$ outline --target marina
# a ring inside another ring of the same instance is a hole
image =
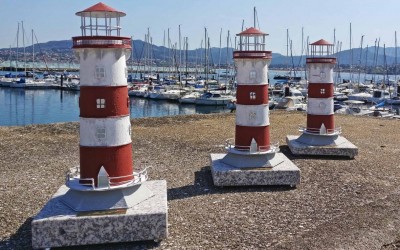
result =
[[[62,90],[59,84],[57,88],[53,86],[38,89],[22,88],[0,87],[0,111],[2,115],[0,118],[0,126],[23,126],[31,124],[42,124],[62,122],[78,121],[79,117],[78,103],[79,99],[79,90]],[[208,105],[199,105],[205,102],[200,97],[204,91],[204,82],[202,88],[196,89],[195,87],[187,88],[183,88],[178,85],[159,85],[164,87],[177,89],[172,99],[158,97],[152,98],[143,96],[148,92],[148,84],[143,85],[141,88],[136,84],[131,84],[129,93],[130,97],[130,113],[133,118],[171,116],[193,114],[224,113],[231,112],[232,108],[232,96],[224,101],[218,101],[212,102]],[[299,97],[288,97],[287,100],[280,99],[284,94],[284,90],[288,82],[283,82],[279,79],[272,79],[277,75],[288,75],[289,72],[271,70],[269,74],[270,76],[270,109],[274,109],[305,110],[306,106],[306,86],[295,84],[291,85],[291,95],[299,95]],[[335,111],[346,114],[364,114],[368,113],[373,115],[373,110],[367,110],[383,100],[378,99],[374,102],[366,103],[367,99],[361,99],[362,103],[355,104],[342,102],[352,98],[351,96],[352,92],[345,92],[351,88],[347,88],[346,84],[338,83],[334,86],[338,90],[333,98],[337,101]],[[385,112],[392,109],[392,116],[397,117],[400,102],[393,98],[379,108],[381,109],[385,108]],[[350,79],[350,73],[341,73],[342,79]],[[375,75],[377,81],[382,81],[385,76],[379,75]],[[213,91],[224,96],[227,91]],[[299,71],[298,74],[304,80],[304,72]],[[386,87],[393,94],[394,86]],[[374,75],[365,75],[371,79]],[[0,72],[1,76],[8,72]],[[360,112],[365,109],[369,112]],[[367,95],[372,99],[372,94]],[[392,79],[396,76],[388,76]],[[78,76],[76,71],[73,75]],[[135,90],[137,93],[131,95]],[[165,93],[160,91],[154,93]],[[355,105],[359,109],[354,109]]]
[[[394,29],[383,15],[370,24],[364,18],[362,28],[368,27],[369,35],[361,35],[359,49],[353,48],[352,22],[350,22],[349,50],[342,50],[343,34],[326,34],[331,24],[339,25],[343,18],[319,10],[328,9],[326,3],[311,0],[305,10],[299,3],[295,9],[314,17],[311,31],[301,28],[301,42],[287,28],[304,21],[304,17],[294,19],[296,12],[276,24],[279,8],[289,9],[285,1],[274,4],[272,12],[268,3],[257,0],[264,10],[260,16],[254,6],[250,26],[246,18],[239,22],[247,3],[230,3],[228,11],[222,11],[215,2],[205,14],[185,16],[193,9],[199,13],[208,3],[168,6],[150,3],[152,19],[144,1],[140,6],[111,0],[111,5],[100,2],[91,5],[49,1],[46,10],[63,10],[46,14],[46,22],[54,18],[52,25],[40,24],[58,37],[54,27],[72,39],[39,43],[34,30],[27,32],[25,20],[18,23],[14,45],[0,50],[0,125],[0,171],[3,177],[0,183],[0,249],[48,249],[52,248],[97,249],[368,249],[394,250],[400,247],[400,224],[399,201],[400,168],[396,164],[399,153],[400,87],[397,59],[397,31],[394,32],[394,47],[387,46],[384,29]],[[163,30],[162,46],[158,46],[160,30],[153,34],[153,26],[176,25],[178,33]],[[210,42],[219,23],[227,29],[226,37],[221,27],[219,33],[219,49]],[[183,6],[186,12],[163,19],[155,18],[158,11],[177,13]],[[143,42],[125,34],[138,34],[137,26],[146,31]],[[189,35],[202,42],[190,49]],[[280,33],[280,43],[271,42],[269,35]],[[373,29],[382,32],[371,47]],[[286,34],[286,57],[283,53],[283,35]],[[5,13],[4,24],[15,18]],[[31,4],[20,6],[22,14]],[[42,15],[36,15],[37,22],[44,20]],[[190,20],[190,30],[182,20]],[[201,22],[203,29],[194,31]],[[145,12],[147,18],[138,18]]]

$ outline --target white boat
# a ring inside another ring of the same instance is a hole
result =
[[[183,90],[171,89],[169,90],[158,90],[149,93],[149,97],[150,99],[167,100],[177,100],[186,92]]]
[[[389,91],[380,89],[377,89],[373,90],[371,97],[367,99],[368,102],[373,103],[379,103],[385,100],[390,99],[390,95]]]
[[[347,100],[343,102],[345,104],[342,108],[335,111],[335,113],[342,114],[348,114],[360,116],[366,115],[370,115],[374,111],[370,109],[365,107],[365,103],[364,101],[354,100]]]
[[[333,96],[334,100],[341,101],[345,101],[349,99],[349,97],[343,93],[339,92],[334,92]]]
[[[59,87],[60,86],[53,82],[49,82],[42,80],[38,80],[22,78],[18,81],[15,81],[11,84],[10,85],[11,88],[17,88],[36,89],[46,89]]]
[[[128,95],[131,96],[144,97],[145,95],[148,91],[148,84],[142,84],[144,85],[139,85],[131,87],[128,92]]]
[[[195,104],[197,98],[198,99],[201,95],[201,94],[197,92],[192,92],[187,94],[186,94],[178,99],[179,102],[183,104]]]
[[[198,98],[196,99],[195,104],[197,105],[201,105],[220,106],[225,106],[230,102],[235,99],[233,96],[227,95],[222,95],[219,93],[207,92],[203,94]]]
[[[14,81],[18,80],[20,79],[12,78],[11,78],[4,77],[0,78],[0,87],[10,87],[10,86],[13,82]]]
[[[275,106],[275,109],[297,110],[301,110],[303,111],[307,109],[307,104],[303,102],[303,101],[302,97],[292,96],[285,96],[287,97],[283,97],[280,99],[279,100]]]
[[[396,96],[397,97],[393,97],[385,100],[385,101],[387,104],[396,105],[400,105],[400,97]]]
[[[361,92],[359,93],[353,93],[348,95],[348,100],[352,100],[359,101],[367,102],[368,100],[372,98],[372,94],[365,92]]]

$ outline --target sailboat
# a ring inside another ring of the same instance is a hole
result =
[[[295,72],[293,63],[292,46],[292,42],[289,38],[289,32],[287,28],[287,51],[286,60],[289,58],[289,48],[290,46],[291,55],[290,55],[292,62],[292,66],[289,70],[289,63],[286,61],[286,70],[290,73],[288,74],[283,75],[279,74],[274,76],[273,79],[276,80],[292,81],[296,81],[296,82],[301,80],[301,78],[300,76],[296,76],[296,72]],[[292,71],[294,74],[294,76],[292,76]]]

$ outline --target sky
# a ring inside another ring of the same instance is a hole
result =
[[[143,40],[149,29],[153,44],[159,46],[163,45],[164,35],[169,28],[171,41],[178,44],[179,38],[179,25],[181,32],[181,37],[188,37],[189,49],[199,48],[204,37],[204,30],[207,29],[211,47],[220,47],[220,33],[222,38],[222,47],[226,47],[226,41],[229,29],[231,39],[234,43],[234,36],[241,31],[243,21],[245,29],[254,26],[253,17],[253,8],[256,7],[257,17],[257,28],[269,34],[267,41],[267,50],[285,55],[287,51],[287,29],[292,43],[292,55],[298,55],[302,53],[302,30],[304,44],[308,37],[310,43],[322,38],[333,43],[335,32],[336,41],[342,42],[342,50],[350,49],[350,23],[352,28],[351,44],[352,48],[359,48],[363,37],[363,47],[374,46],[376,39],[380,39],[380,46],[395,47],[395,31],[400,31],[400,21],[398,13],[400,9],[400,0],[337,0],[333,1],[313,0],[170,0],[103,0],[104,3],[127,14],[121,21],[122,31],[121,35]],[[0,48],[16,47],[17,24],[23,22],[27,38],[26,44],[31,45],[31,30],[33,29],[40,43],[55,40],[65,40],[80,35],[80,18],[74,14],[99,2],[95,0],[0,0],[0,31]],[[22,44],[21,34],[19,44]]]

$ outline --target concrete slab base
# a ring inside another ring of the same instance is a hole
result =
[[[300,183],[300,169],[283,154],[279,152],[275,154],[273,161],[277,164],[270,167],[254,167],[256,168],[246,167],[240,168],[224,163],[223,159],[227,154],[211,154],[211,171],[214,185],[219,186],[239,186],[262,185],[284,185],[295,186]],[[246,157],[242,159],[246,161]]]
[[[333,156],[339,156],[348,157],[352,160],[358,153],[358,148],[341,135],[337,137],[332,144],[328,145],[316,145],[311,142],[306,144],[304,140],[301,140],[302,136],[291,135],[287,135],[286,140],[287,144],[294,155],[310,155]]]
[[[124,209],[124,208],[95,211],[76,212],[68,206],[62,201],[63,196],[70,190],[64,184],[39,213],[32,222],[32,244],[33,248],[44,248],[68,246],[81,245],[102,244],[107,243],[165,239],[167,235],[167,188],[166,181],[163,180],[159,181],[147,181],[140,185],[151,191],[153,195],[130,208]],[[126,199],[129,200],[129,191]]]

